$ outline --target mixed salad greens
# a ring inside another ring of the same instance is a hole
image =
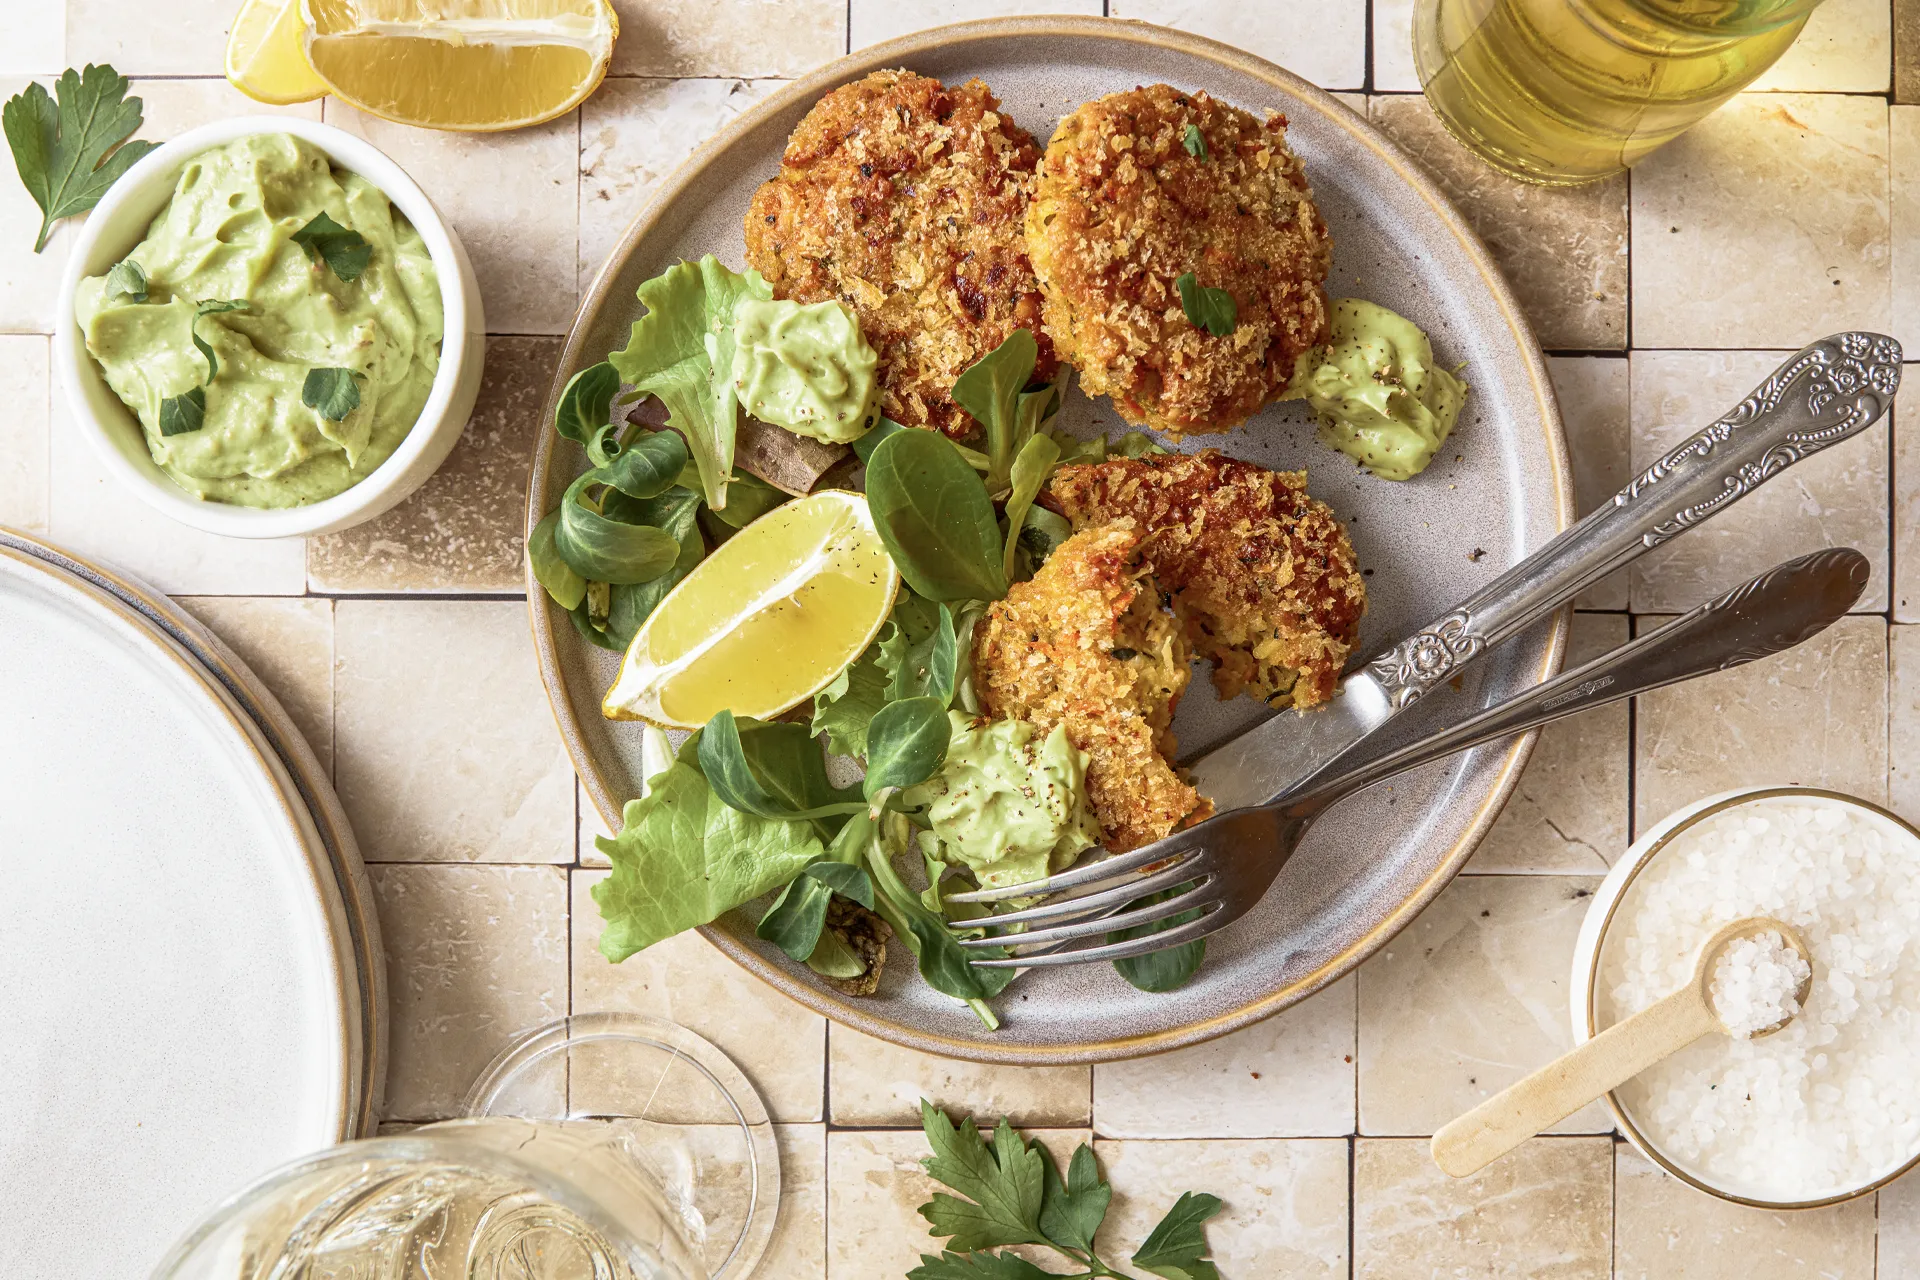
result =
[[[865,497],[880,538],[905,583],[878,638],[814,697],[806,723],[718,714],[674,749],[650,726],[647,793],[627,804],[619,834],[599,841],[614,870],[594,891],[606,923],[601,950],[615,961],[773,892],[757,933],[849,993],[877,988],[886,926],[915,957],[925,981],[999,1025],[987,1001],[1012,981],[1014,970],[973,968],[970,955],[1006,956],[1004,948],[963,949],[953,929],[981,938],[994,930],[988,909],[948,902],[950,887],[1015,884],[1071,862],[1100,838],[1085,792],[1086,758],[1059,729],[985,717],[971,685],[971,632],[989,604],[1034,570],[1072,530],[1034,499],[1058,464],[1107,457],[1108,441],[1082,442],[1052,431],[1065,389],[1060,382],[1029,390],[1038,352],[1032,333],[1022,329],[960,377],[953,397],[985,427],[982,451],[878,417],[875,354],[842,304],[777,302],[755,272],[734,273],[713,258],[677,265],[638,290],[648,308],[625,348],[573,378],[559,402],[555,430],[584,447],[590,466],[532,532],[527,550],[536,577],[591,643],[623,649],[663,598],[705,556],[707,535],[719,541],[788,497],[733,465],[740,414],[852,448],[865,468]],[[664,403],[674,430],[651,429],[616,411],[650,394]],[[832,784],[826,752],[865,760],[859,786]],[[1112,447],[1133,457],[1159,448],[1135,432]],[[1128,975],[1155,990],[1168,983],[1163,959],[1149,973]],[[1182,969],[1190,974],[1202,947],[1193,943]]]

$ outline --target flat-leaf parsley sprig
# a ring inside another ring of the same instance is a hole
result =
[[[79,73],[70,68],[57,79],[53,96],[36,81],[7,101],[0,115],[20,180],[44,215],[33,251],[42,252],[57,221],[91,210],[118,177],[159,144],[141,140],[127,141],[143,122],[142,99],[127,96],[129,81],[109,65],[88,65]]]
[[[922,1099],[923,1128],[934,1154],[922,1161],[930,1177],[960,1195],[937,1192],[919,1210],[933,1235],[947,1239],[940,1256],[922,1255],[921,1265],[908,1272],[908,1280],[1038,1280],[1061,1275],[1077,1280],[1138,1280],[1134,1273],[1117,1270],[1100,1256],[1096,1238],[1113,1196],[1091,1148],[1083,1142],[1074,1153],[1063,1181],[1048,1151],[1024,1138],[1003,1117],[989,1141],[968,1117],[957,1129],[945,1112]],[[1222,1200],[1208,1193],[1184,1193],[1129,1259],[1136,1268],[1165,1280],[1221,1280],[1205,1241],[1204,1224],[1222,1208]],[[1051,1272],[1016,1254],[991,1251],[1015,1245],[1037,1245],[1053,1249],[1083,1269],[1067,1273]]]

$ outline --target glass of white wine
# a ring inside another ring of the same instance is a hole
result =
[[[487,1067],[468,1095],[462,1118],[338,1146],[276,1170],[222,1203],[176,1245],[154,1274],[159,1280],[746,1280],[765,1252],[778,1204],[779,1170],[771,1123],[759,1096],[735,1065],[710,1043],[674,1024],[638,1016],[602,1014],[565,1019],[525,1035]]]

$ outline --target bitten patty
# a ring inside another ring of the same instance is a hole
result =
[[[1307,494],[1305,472],[1278,472],[1207,450],[1195,455],[1169,454],[1063,467],[1054,475],[1044,500],[1080,529],[1104,528],[1117,521],[1129,522],[1145,534],[1141,555],[1181,621],[1193,651],[1214,663],[1213,681],[1223,699],[1247,691],[1275,706],[1312,707],[1330,698],[1354,644],[1367,599],[1348,534],[1328,507]]]
[[[1285,117],[1272,112],[1265,120],[1208,96],[1157,85],[1109,95],[1081,107],[1063,120],[1048,146],[1027,218],[1027,243],[1045,300],[1045,324],[1057,350],[1080,370],[1085,391],[1110,396],[1125,419],[1171,433],[1216,432],[1239,426],[1288,386],[1300,357],[1329,338],[1329,307],[1324,288],[1332,246],[1298,158],[1285,146]],[[1190,272],[1201,287],[1226,290],[1238,313],[1233,331],[1219,337],[1196,325],[1183,308],[1176,281]]]
[[[747,260],[770,284],[776,296],[808,303],[838,298],[854,309],[865,337],[879,352],[883,413],[901,424],[934,428],[957,440],[973,434],[977,425],[949,396],[955,378],[1021,326],[1034,331],[1040,349],[1033,381],[1050,381],[1059,365],[1041,325],[1039,289],[1028,256],[1022,221],[1040,151],[1031,136],[1000,112],[998,101],[978,79],[956,88],[907,71],[881,71],[829,93],[805,116],[789,140],[780,173],[759,187],[745,220]]]

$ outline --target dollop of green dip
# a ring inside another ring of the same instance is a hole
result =
[[[1350,297],[1334,302],[1330,343],[1297,376],[1291,392],[1305,397],[1319,417],[1321,439],[1385,480],[1407,480],[1423,471],[1453,428],[1467,393],[1467,384],[1435,364],[1429,338],[1418,326],[1383,306]]]
[[[878,354],[865,340],[850,309],[834,299],[804,306],[789,300],[747,300],[734,311],[734,375],[737,398],[752,417],[802,435],[833,443],[849,443],[865,434],[877,421],[880,389],[877,378]]]
[[[288,134],[250,135],[196,156],[184,166],[168,204],[128,256],[144,271],[148,288],[144,302],[94,276],[80,282],[74,306],[86,343],[114,392],[139,417],[153,460],[182,488],[205,499],[258,508],[289,508],[337,495],[366,477],[393,453],[418,419],[438,370],[443,329],[442,299],[428,251],[416,229],[364,177],[335,169],[323,151]],[[372,257],[356,280],[344,281],[290,239],[322,212],[366,240]],[[302,402],[306,375],[314,368],[352,370],[360,404],[336,422]],[[203,387],[205,414],[200,429],[162,435],[161,401]],[[199,315],[202,302],[246,301],[246,309]],[[192,340],[195,332],[218,356],[215,377]]]
[[[928,817],[948,859],[971,867],[983,888],[1024,883],[1068,866],[1079,854],[1099,841],[1099,826],[1086,800],[1085,774],[1088,757],[1069,743],[1062,725],[1045,734],[1031,722],[1014,719],[978,723],[960,712],[950,712],[952,734],[945,763],[937,776],[905,793],[909,805],[929,804]]]

